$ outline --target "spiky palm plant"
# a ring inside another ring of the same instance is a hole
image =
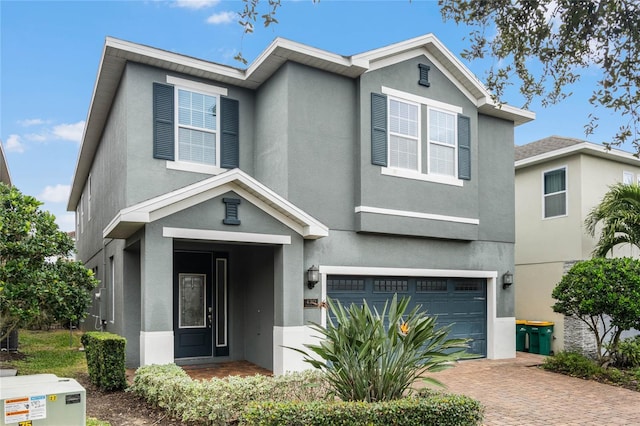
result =
[[[344,401],[384,401],[402,398],[419,377],[431,383],[441,384],[433,377],[425,377],[425,373],[440,371],[452,366],[451,362],[465,357],[468,339],[448,339],[449,327],[436,328],[436,317],[430,317],[417,306],[407,313],[409,298],[398,300],[395,294],[393,299],[385,305],[381,313],[371,309],[364,300],[362,305],[354,304],[346,308],[338,301],[328,300],[327,304],[332,315],[328,315],[328,323],[326,328],[314,323],[311,327],[322,336],[319,344],[305,345],[314,355],[299,349],[291,348],[303,354],[306,361],[316,368],[324,371],[335,395]]]

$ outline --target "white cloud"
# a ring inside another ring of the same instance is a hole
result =
[[[56,222],[60,230],[64,232],[75,231],[75,213],[66,212],[61,214],[56,214]]]
[[[20,136],[15,134],[11,134],[8,138],[5,145],[7,152],[11,152],[22,153],[24,152],[24,145],[21,140]]]
[[[209,17],[206,22],[210,24],[215,24],[213,25],[231,23],[235,21],[237,17],[237,12],[226,11],[214,14]]]
[[[42,201],[56,203],[62,202],[66,202],[69,196],[70,190],[70,185],[58,184],[54,186],[46,186],[43,191],[37,198]]]
[[[176,0],[174,4],[178,7],[186,8],[196,10],[216,6],[221,0]]]
[[[24,137],[26,140],[38,142],[45,142],[48,138],[46,134],[47,133],[31,133],[29,134],[25,134]]]
[[[35,119],[27,119],[18,121],[18,124],[24,127],[28,127],[41,125],[46,124],[49,122],[38,118]]]
[[[54,126],[52,130],[53,135],[57,138],[60,139],[72,141],[80,143],[85,125],[85,120],[76,123],[70,124],[62,124]]]

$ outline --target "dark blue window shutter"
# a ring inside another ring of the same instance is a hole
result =
[[[371,160],[372,164],[387,167],[387,97],[384,95],[376,93],[371,93]]]
[[[471,179],[471,151],[470,118],[462,115],[458,115],[458,179],[469,180]]]
[[[173,161],[175,151],[174,146],[175,142],[174,113],[174,86],[157,83],[153,83],[153,157],[159,159],[169,160]]]
[[[225,97],[221,97],[220,102],[221,126],[221,142],[220,167],[229,169],[239,167],[239,101]]]

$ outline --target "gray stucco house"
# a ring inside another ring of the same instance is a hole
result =
[[[177,362],[181,364],[247,360],[279,374],[308,366],[289,346],[298,347],[315,339],[307,324],[327,321],[321,302],[332,296],[346,303],[366,299],[378,306],[394,294],[409,295],[444,324],[454,323],[453,334],[473,338],[472,352],[491,358],[514,357],[514,290],[502,284],[503,273],[514,270],[514,126],[530,121],[535,114],[505,105],[497,106],[479,80],[432,35],[427,35],[353,56],[344,56],[278,38],[251,65],[239,69],[113,38],[106,38],[67,209],[77,212],[77,256],[95,271],[102,284],[86,326],[102,326],[127,338],[127,365]],[[307,272],[318,269],[318,283],[308,283]]]

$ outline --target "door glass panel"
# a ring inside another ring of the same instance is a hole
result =
[[[206,276],[203,274],[180,274],[179,279],[179,300],[180,304],[179,323],[179,328],[197,328],[205,326],[206,306]]]

